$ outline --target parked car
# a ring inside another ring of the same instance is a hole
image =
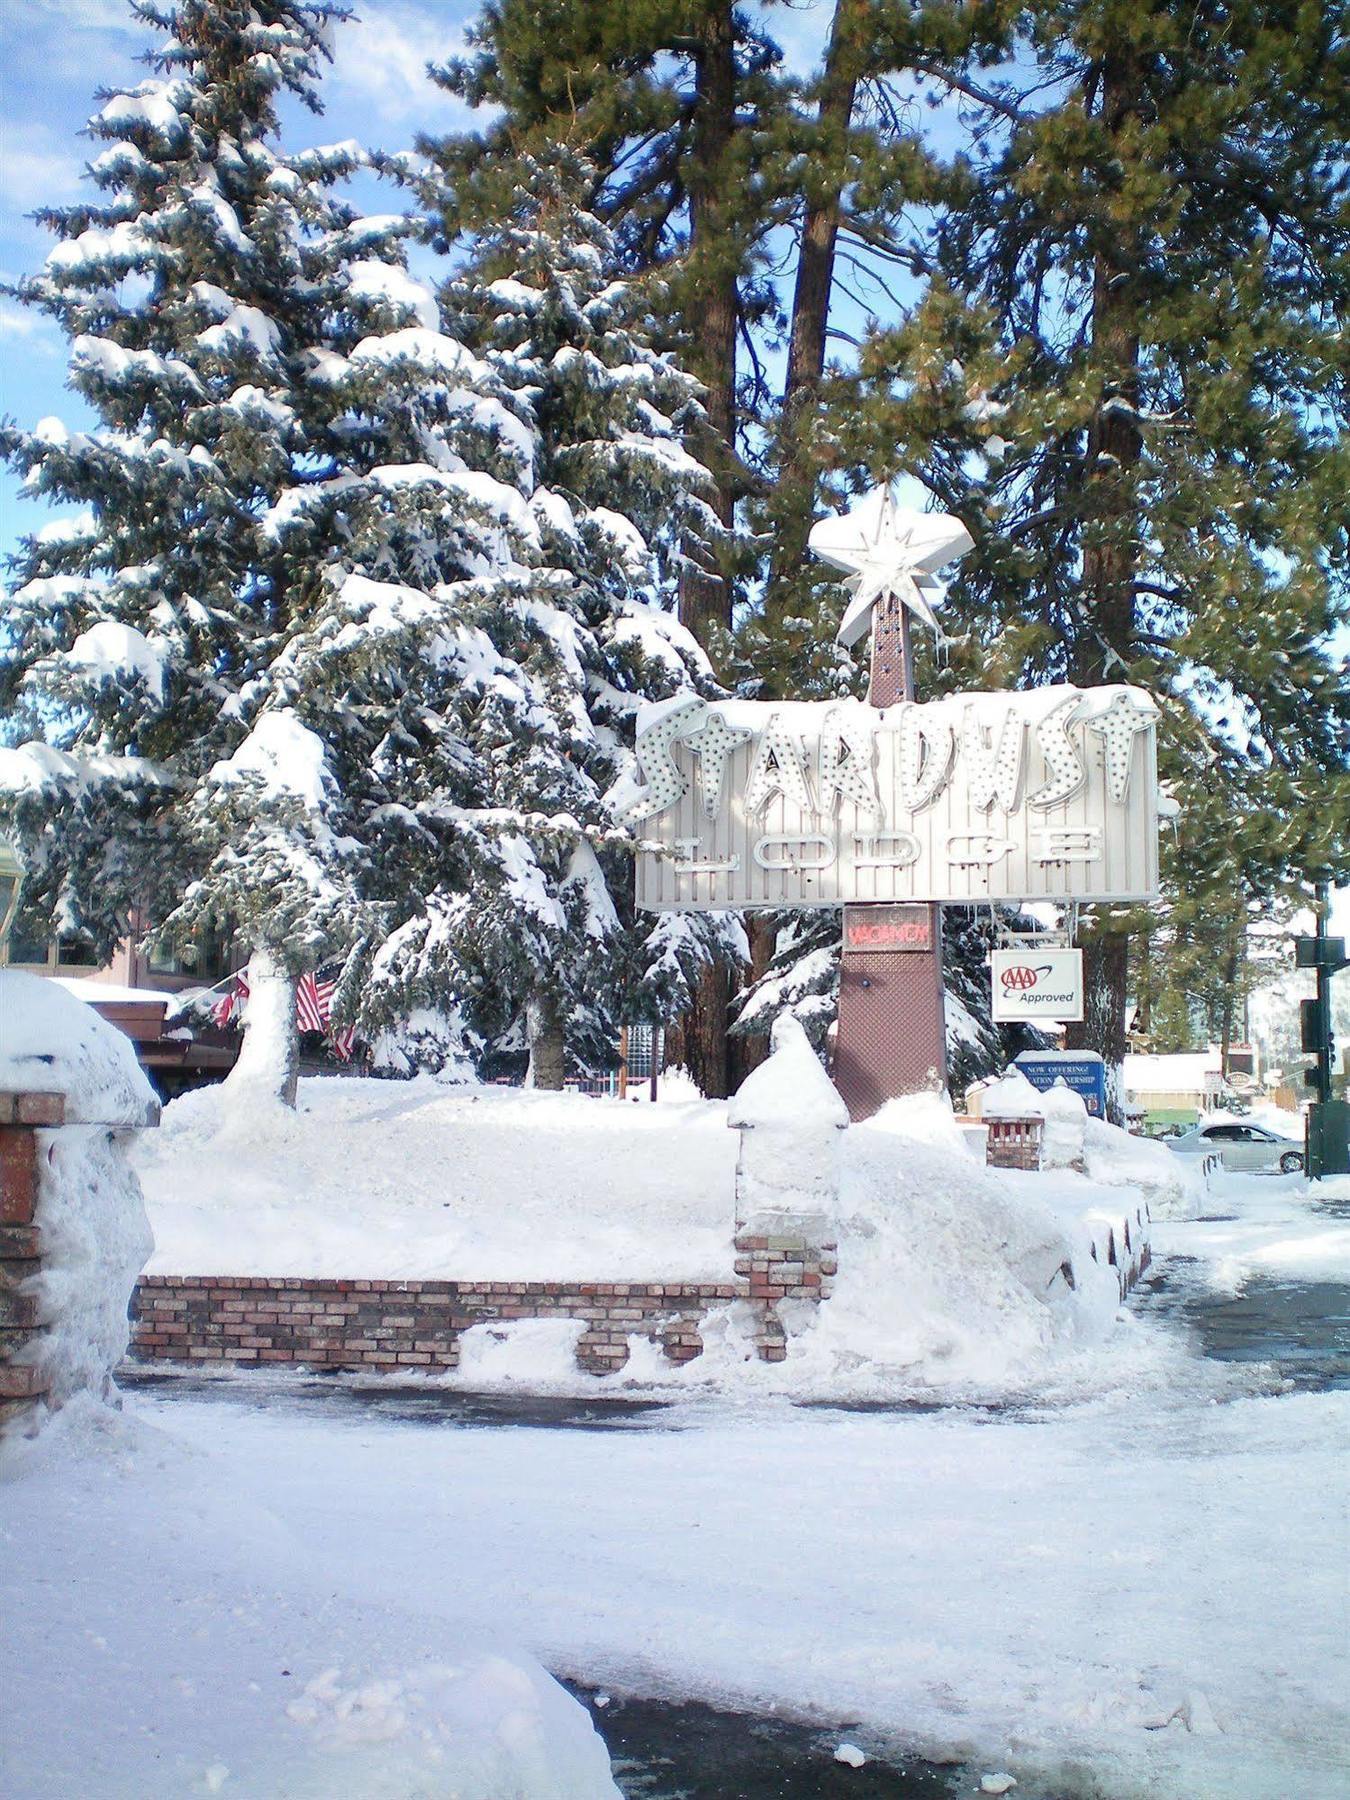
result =
[[[1296,1173],[1304,1168],[1304,1153],[1302,1145],[1265,1127],[1246,1121],[1200,1123],[1169,1142],[1169,1148],[1180,1154],[1217,1154],[1226,1170],[1247,1172],[1274,1171]]]

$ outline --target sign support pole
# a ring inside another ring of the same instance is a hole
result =
[[[881,933],[867,930],[869,916],[895,910],[872,903],[845,904],[844,929],[834,1079],[854,1121],[868,1118],[891,1098],[947,1085],[947,1075],[940,907],[931,903],[906,910],[927,914],[926,945],[889,950],[874,947]],[[887,593],[873,608],[869,702],[880,710],[915,698],[909,612],[898,596]]]

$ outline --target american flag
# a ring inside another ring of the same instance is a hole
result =
[[[249,986],[245,970],[240,970],[231,978],[224,992],[211,1009],[211,1015],[216,1025],[222,1029],[229,1025],[236,1012],[241,1011],[249,995]]]
[[[322,1032],[326,1029],[331,1015],[332,998],[338,984],[338,972],[335,964],[326,969],[303,973],[297,983],[296,1002],[298,1027],[301,1031]]]
[[[304,973],[297,981],[296,1000],[296,1023],[301,1032],[321,1032],[330,1031],[332,1002],[340,977],[340,964],[334,963],[316,971]],[[250,994],[246,971],[238,971],[212,1009],[213,1020],[220,1027],[225,1028],[242,1009]],[[331,1028],[330,1041],[334,1053],[343,1061],[350,1060],[356,1032],[349,1026]]]

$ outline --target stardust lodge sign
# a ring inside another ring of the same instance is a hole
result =
[[[775,703],[703,700],[686,694],[641,710],[635,747],[641,780],[615,799],[644,842],[637,870],[637,902],[650,910],[836,906],[853,902],[1130,901],[1155,897],[1158,888],[1156,704],[1139,688],[1055,686],[1018,693],[969,694],[878,709],[858,701]]]

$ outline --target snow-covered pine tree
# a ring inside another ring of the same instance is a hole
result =
[[[256,1017],[271,981],[301,965],[296,919],[308,935],[344,912],[350,873],[343,838],[332,829],[332,787],[300,784],[265,756],[229,764],[258,708],[251,699],[285,623],[303,608],[314,577],[267,550],[257,524],[305,450],[294,404],[298,351],[317,326],[301,274],[299,201],[314,190],[270,148],[281,94],[312,103],[333,8],[288,0],[246,6],[212,0],[133,9],[167,36],[149,58],[160,77],[108,97],[88,129],[103,148],[88,168],[95,195],[40,217],[59,239],[40,275],[18,284],[18,298],[53,315],[70,338],[70,382],[98,418],[95,430],[71,430],[53,417],[29,432],[5,430],[2,447],[32,492],[82,510],[25,541],[17,556],[3,672],[5,696],[25,691],[40,704],[48,743],[23,747],[7,758],[7,806],[27,853],[30,901],[108,951],[135,905],[164,920],[185,890],[208,912],[228,901],[245,938],[259,953]],[[200,877],[212,837],[232,876],[228,897]],[[240,840],[241,805],[259,827]]]
[[[276,149],[276,101],[285,92],[317,109],[317,76],[335,9],[298,0],[187,0],[137,11],[169,36],[152,57],[160,78],[108,99],[90,129],[109,145],[90,169],[99,199],[45,215],[61,242],[19,297],[55,315],[71,338],[72,381],[99,418],[95,431],[70,431],[54,419],[2,442],[34,492],[84,508],[74,522],[27,539],[19,554],[3,671],[5,693],[36,701],[47,739],[6,753],[0,787],[30,865],[30,901],[107,951],[143,906],[168,940],[188,935],[206,919],[226,919],[252,952],[248,1038],[236,1079],[293,1096],[295,978],[302,970],[407,913],[428,865],[444,881],[459,827],[433,832],[406,802],[442,782],[442,805],[477,796],[462,736],[446,722],[449,704],[517,681],[470,615],[539,535],[528,506],[529,440],[485,366],[439,332],[434,298],[403,267],[400,221],[363,219],[331,189],[363,159],[352,144],[285,157]],[[468,583],[469,596],[430,591],[446,581]]]
[[[719,532],[708,473],[683,447],[684,434],[699,420],[697,385],[651,346],[655,331],[647,293],[616,276],[611,235],[581,203],[589,172],[564,149],[544,160],[525,158],[493,171],[489,195],[476,193],[478,227],[468,265],[441,292],[446,325],[491,371],[532,426],[530,515],[539,532],[527,569],[498,582],[497,602],[480,617],[491,644],[525,683],[529,702],[509,706],[498,693],[462,721],[483,819],[495,819],[496,851],[467,881],[438,883],[377,956],[372,994],[407,1009],[452,993],[485,1050],[527,1044],[532,1082],[560,1086],[566,1061],[594,1067],[612,1058],[623,1017],[667,1018],[684,1006],[697,971],[716,955],[741,955],[740,925],[728,918],[635,920],[630,843],[605,795],[629,774],[636,708],[685,688],[716,692],[706,658],[671,610],[683,557]],[[465,196],[432,164],[397,159],[394,170],[417,187],[434,240],[465,215]]]

